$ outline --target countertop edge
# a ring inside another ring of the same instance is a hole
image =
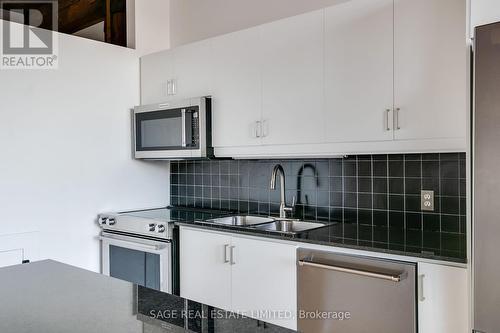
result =
[[[395,250],[385,250],[378,248],[373,248],[362,246],[328,242],[326,241],[297,238],[280,234],[258,231],[253,231],[240,227],[216,225],[199,222],[177,221],[175,225],[207,230],[215,232],[222,232],[243,235],[263,239],[271,239],[275,241],[296,245],[304,243],[303,247],[327,251],[331,249],[336,249],[347,254],[361,255],[363,256],[404,261],[436,264],[467,269],[469,265],[466,259],[453,258],[441,256],[436,256],[414,253],[406,253]],[[345,250],[351,250],[356,252],[350,252]]]

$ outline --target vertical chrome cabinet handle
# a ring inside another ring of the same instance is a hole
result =
[[[268,135],[268,120],[263,120],[262,123],[261,128],[262,126],[261,131],[262,137],[267,137]]]
[[[187,146],[186,141],[186,109],[182,109],[181,112],[182,123],[181,134],[182,138],[181,139],[181,143],[182,147],[186,147]]]
[[[396,129],[399,130],[401,129],[399,122],[399,113],[401,109],[400,108],[396,108],[395,111],[395,115],[394,113],[395,119]]]
[[[419,275],[418,292],[418,297],[420,302],[421,302],[425,301],[424,290],[424,279],[425,275],[423,274],[421,275]]]
[[[224,247],[224,263],[229,263],[230,261],[230,259],[228,257],[228,249],[230,245],[229,244],[225,244]]]
[[[255,138],[260,138],[262,134],[261,131],[262,133],[262,125],[261,121],[256,121],[255,124]]]
[[[391,130],[389,120],[391,109],[386,109],[385,112],[386,127],[386,131],[390,131]]]
[[[234,259],[234,250],[235,246],[230,246],[230,265],[235,265],[236,263]]]
[[[176,79],[172,79],[171,82],[171,94],[174,95],[177,93],[177,81]]]
[[[171,80],[167,80],[166,86],[167,90],[166,88],[167,92],[167,96],[171,95]]]

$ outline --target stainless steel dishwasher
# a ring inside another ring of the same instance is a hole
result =
[[[412,263],[335,254],[319,251],[298,249],[298,331],[305,333],[405,333],[416,333],[416,265]]]

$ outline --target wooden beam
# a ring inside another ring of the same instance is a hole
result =
[[[127,43],[126,22],[126,12],[117,12],[112,14],[112,33],[111,40],[107,42],[114,44],[122,46],[127,47]]]
[[[117,45],[126,46],[126,0],[58,0],[58,26],[57,31],[64,33],[71,34],[101,22],[105,22],[105,41]],[[52,17],[51,7],[40,3],[37,7],[45,17]],[[41,27],[47,29],[53,29],[52,23],[48,20],[45,20]],[[13,7],[18,8],[23,8],[21,2],[18,6],[14,3]],[[33,4],[30,4],[30,8],[33,8]]]
[[[105,31],[105,42],[113,44],[127,47],[126,28],[126,5],[125,0],[106,0],[106,8]]]
[[[105,0],[106,4],[106,8],[105,25],[105,39],[107,43],[111,42],[112,38],[112,21],[111,4],[111,0]]]
[[[58,30],[61,32],[71,34],[100,22],[104,21],[105,15],[105,0],[60,0],[59,5]]]

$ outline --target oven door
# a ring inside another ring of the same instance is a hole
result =
[[[171,243],[167,240],[154,240],[115,234],[102,231],[100,238],[101,242],[102,268],[102,274],[131,282],[145,287],[170,293],[172,292],[171,281],[172,258],[171,257]]]

